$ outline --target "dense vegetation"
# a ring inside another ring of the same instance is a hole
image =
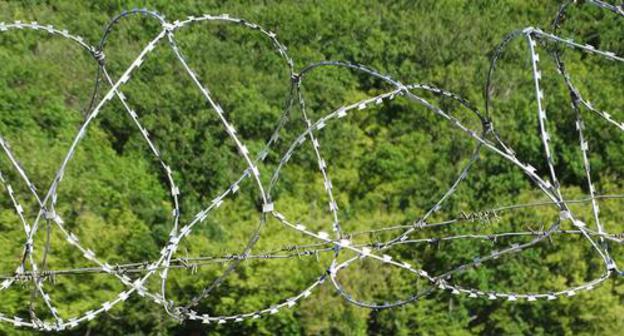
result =
[[[109,0],[92,2],[54,1],[0,2],[0,21],[32,21],[64,27],[96,45],[108,20],[123,9],[139,5],[156,9],[172,20],[190,15],[228,13],[271,28],[288,48],[297,69],[322,60],[340,60],[366,65],[407,83],[428,83],[456,92],[483,110],[483,90],[492,49],[512,30],[529,26],[548,28],[559,4],[555,1],[387,1],[364,4],[354,1],[275,2],[153,1],[133,3]],[[618,334],[624,327],[624,284],[616,277],[594,291],[569,298],[534,303],[476,300],[437,291],[417,302],[389,310],[374,311],[348,305],[328,282],[296,307],[262,319],[218,326],[175,322],[158,306],[138,296],[68,334],[234,334],[494,334]],[[319,135],[339,206],[343,230],[352,232],[410,223],[441,197],[474,150],[475,142],[429,110],[401,98],[328,125]],[[122,106],[114,100],[106,106],[81,145],[60,188],[58,212],[83,243],[112,264],[155,259],[170,230],[172,208],[164,175]],[[74,45],[41,32],[21,31],[0,35],[0,134],[7,140],[40,190],[45,190],[85,115],[98,67],[90,56]],[[181,188],[182,222],[187,221],[246,169],[217,119],[167,47],[161,43],[123,90],[153,137]],[[180,48],[223,107],[252,153],[257,153],[270,136],[282,112],[291,82],[285,63],[257,33],[233,25],[203,24],[182,30],[177,36]],[[453,281],[482,289],[520,292],[558,290],[597,276],[601,264],[585,240],[572,236],[558,236],[518,255],[506,257],[457,276]],[[262,309],[298,292],[326,270],[331,254],[283,260],[246,260],[197,309],[215,315]],[[516,41],[503,56],[494,80],[492,118],[499,132],[524,161],[532,163],[544,177],[548,175],[537,128],[536,109],[526,42]],[[433,220],[442,220],[485,209],[545,199],[524,173],[485,149],[467,179]],[[258,193],[248,180],[239,194],[210,215],[181,246],[176,256],[219,256],[239,253],[258,223]],[[273,193],[277,209],[316,230],[330,231],[332,220],[312,147],[307,142],[286,167]],[[566,90],[547,56],[553,45],[542,45],[546,105],[552,124],[556,164],[566,198],[577,198],[587,194],[577,136]],[[307,111],[313,121],[339,107],[391,89],[389,85],[346,69],[325,68],[309,74],[304,85]],[[623,95],[624,66],[567,49],[563,55],[576,83],[592,102],[622,119]],[[424,281],[395,269],[367,261],[350,266],[339,278],[356,298],[378,302],[397,300],[428,286]],[[624,171],[624,136],[615,128],[588,114],[587,127],[594,181],[600,194],[621,194]],[[117,279],[100,274],[62,275],[44,285],[63,315],[91,310],[124,289]],[[401,246],[387,252],[436,274],[525,237],[501,241],[475,240]],[[579,4],[571,8],[561,34],[624,55],[624,20],[594,7]],[[471,222],[415,233],[413,237],[534,230],[551,225],[559,214],[552,206],[501,212],[497,221]],[[156,21],[138,16],[124,20],[115,28],[106,47],[106,65],[116,79],[160,28]],[[0,199],[0,274],[12,274],[21,257],[24,234],[5,191]],[[168,289],[172,299],[184,304],[226,268],[219,264],[172,272]],[[284,227],[276,220],[269,220],[253,253],[315,242]],[[306,128],[296,108],[261,170],[266,183],[289,144]],[[54,269],[90,266],[53,226],[48,267]],[[0,313],[28,317],[29,282],[0,294]],[[33,220],[37,209],[4,155],[0,157],[0,169],[22,198],[28,219]],[[620,233],[621,201],[601,202],[603,220],[609,232]],[[419,93],[477,128],[475,118],[453,101]],[[589,225],[593,225],[590,206],[581,203],[574,208]],[[391,234],[361,236],[361,242],[386,240]],[[29,334],[1,323],[0,334]],[[40,316],[48,318],[40,298],[33,303]],[[34,241],[41,247],[47,231],[43,227]],[[615,245],[611,248],[616,258],[623,252]],[[160,288],[156,276],[149,288]]]

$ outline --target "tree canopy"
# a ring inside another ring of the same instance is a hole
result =
[[[192,15],[229,13],[274,31],[294,61],[295,73],[316,62],[339,61],[364,65],[407,84],[421,83],[453,91],[484,113],[486,82],[492,54],[507,33],[527,27],[549,29],[560,4],[555,1],[384,1],[368,3],[332,0],[304,2],[190,1],[103,1],[92,2],[48,1],[0,2],[0,22],[32,21],[64,28],[97,46],[111,17],[136,6],[154,9],[172,21]],[[618,334],[624,326],[624,283],[616,275],[594,290],[550,301],[518,302],[469,298],[438,289],[415,302],[394,309],[372,310],[349,304],[327,280],[296,306],[262,318],[233,323],[204,325],[197,321],[176,322],[159,306],[137,294],[93,320],[70,330],[66,334],[188,335],[293,334],[335,335],[488,334]],[[397,233],[366,231],[411,223],[425,214],[453,183],[472,156],[478,143],[439,115],[400,96],[328,124],[316,134],[332,182],[342,229],[360,243],[387,241]],[[169,238],[173,206],[165,172],[120,102],[112,98],[87,131],[59,187],[57,212],[80,241],[112,265],[156,260]],[[0,133],[40,191],[46,191],[88,111],[98,66],[88,52],[44,32],[21,30],[0,34]],[[172,177],[180,189],[180,222],[186,224],[247,169],[224,127],[165,42],[158,45],[124,87],[124,93],[172,171]],[[241,26],[207,22],[182,29],[175,39],[185,58],[219,103],[254,157],[262,150],[283,114],[293,84],[287,65],[269,40]],[[437,222],[464,217],[459,223],[416,231],[410,237],[419,238],[518,231],[541,231],[561,216],[553,205],[498,211],[493,218],[482,211],[547,200],[525,173],[493,152],[482,148],[466,179],[429,221]],[[556,235],[531,248],[455,275],[452,281],[482,290],[523,292],[557,290],[597,277],[602,267],[590,244],[579,235]],[[213,316],[263,309],[296,294],[325,273],[333,256],[331,251],[284,259],[251,259],[243,261],[195,309]],[[548,175],[539,129],[529,52],[525,40],[516,40],[501,54],[492,83],[489,116],[502,138],[522,160],[535,166],[540,177]],[[240,184],[240,191],[194,228],[175,253],[176,259],[239,255],[260,223],[261,205],[256,187],[249,178]],[[550,55],[560,45],[541,43],[545,105],[549,114],[554,163],[565,199],[582,199],[589,194],[570,97]],[[296,149],[271,192],[276,209],[314,231],[331,231],[333,221],[314,149],[309,140]],[[388,83],[345,67],[322,67],[308,73],[302,86],[307,117],[313,122],[344,106],[394,89]],[[389,303],[425,290],[431,285],[413,274],[369,260],[361,260],[341,272],[337,278],[354,299]],[[527,242],[526,236],[495,239],[436,240],[394,247],[386,253],[437,275],[511,243]],[[622,118],[624,66],[569,48],[561,52],[576,85],[601,110],[609,111],[614,119]],[[599,195],[621,194],[624,171],[624,137],[621,131],[585,110],[585,136],[591,151],[592,180]],[[96,273],[57,275],[42,284],[61,314],[75,316],[116,297],[126,287],[111,275]],[[624,56],[624,18],[596,7],[578,3],[570,7],[558,34]],[[105,48],[107,71],[117,79],[161,28],[155,19],[139,15],[122,19],[110,33]],[[24,231],[3,183],[0,199],[0,274],[12,275],[23,254]],[[168,298],[183,305],[226,271],[231,261],[169,270]],[[45,259],[49,270],[93,266],[52,226],[43,225],[35,237],[35,260]],[[269,217],[251,254],[305,252],[292,247],[318,243]],[[265,186],[291,144],[307,129],[300,106],[293,107],[266,159],[258,167]],[[32,282],[23,281],[0,293],[0,314],[29,317],[29,305],[42,318],[51,318],[42,299],[32,295]],[[0,158],[0,170],[23,204],[26,221],[34,221],[39,207],[4,153]],[[419,90],[420,95],[477,130],[481,120],[455,100]],[[607,232],[620,234],[621,199],[600,200],[601,218]],[[590,203],[574,204],[574,209],[589,226],[595,225]],[[19,335],[33,332],[0,323],[0,334]],[[616,262],[622,253],[621,245],[608,243]],[[146,285],[151,290],[161,290],[157,274]],[[50,252],[44,257],[42,247],[49,240]],[[103,83],[96,101],[109,89]],[[342,261],[354,256],[346,253],[338,258]]]

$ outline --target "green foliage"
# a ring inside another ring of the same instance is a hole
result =
[[[154,8],[172,20],[202,13],[230,13],[275,31],[300,69],[313,62],[336,59],[367,65],[406,83],[430,83],[457,93],[481,108],[490,52],[509,31],[529,26],[548,28],[558,5],[555,1],[388,1],[368,3],[333,0],[312,2],[132,1],[107,0],[90,2],[58,1],[0,2],[0,21],[36,21],[66,28],[96,45],[108,20],[123,9],[136,6]],[[159,307],[138,296],[67,334],[127,335],[267,335],[556,334],[618,334],[624,326],[624,287],[620,279],[612,279],[595,291],[552,302],[522,303],[476,300],[436,292],[415,303],[391,310],[371,311],[348,305],[327,282],[295,308],[265,318],[226,325],[177,324]],[[322,155],[327,159],[344,230],[351,232],[412,223],[439,199],[467,162],[476,144],[447,122],[426,109],[401,99],[363,111],[329,124],[319,133]],[[141,262],[156,258],[173,224],[165,174],[121,105],[113,101],[106,106],[83,140],[59,188],[59,212],[81,241],[110,263]],[[0,35],[0,130],[39,189],[46,191],[88,107],[97,66],[82,49],[41,32],[19,31]],[[182,222],[186,222],[247,169],[218,120],[166,45],[159,45],[123,90],[173,171],[176,183],[181,186]],[[185,28],[176,35],[182,52],[220,103],[252,152],[256,153],[268,139],[284,107],[291,83],[285,63],[258,34],[236,27],[212,23]],[[454,277],[454,282],[487,290],[540,291],[561,289],[590,279],[599,273],[598,261],[583,237],[555,237],[552,241]],[[264,308],[298,292],[326,271],[331,255],[286,260],[245,261],[197,309],[214,316]],[[539,136],[526,45],[515,41],[501,58],[494,81],[492,118],[504,141],[544,176],[547,172]],[[485,149],[464,183],[433,220],[456,218],[461,213],[544,199],[521,171]],[[229,199],[182,243],[175,257],[238,254],[258,224],[258,194],[247,180],[236,197]],[[313,229],[329,231],[332,220],[312,148],[308,142],[296,151],[275,188],[275,205],[283,213]],[[551,120],[555,158],[566,199],[581,197],[587,191],[574,121],[565,90],[550,61],[544,61],[545,105]],[[308,75],[303,87],[309,116],[315,120],[343,105],[383,92],[389,86],[345,69],[321,69]],[[422,279],[366,260],[348,267],[338,278],[355,298],[379,302],[403,298],[427,287]],[[624,99],[621,90],[624,67],[569,50],[563,55],[575,83],[596,105],[620,118]],[[436,274],[523,238],[500,241],[465,240],[396,247],[387,252]],[[622,193],[624,138],[618,130],[587,114],[587,132],[598,193]],[[112,277],[91,274],[64,276],[44,285],[62,314],[83,313],[113,298],[124,287]],[[562,34],[624,55],[624,22],[600,10],[579,6],[572,8]],[[523,231],[551,225],[559,215],[552,206],[502,212],[500,220],[488,223],[465,223],[413,234],[414,238],[455,234]],[[116,79],[158,30],[156,22],[139,16],[125,19],[113,30],[106,48],[107,68]],[[0,274],[11,274],[20,258],[24,234],[7,196],[0,198]],[[172,270],[167,290],[169,297],[182,305],[225,271],[226,265],[210,265],[196,271]],[[313,242],[269,219],[253,254]],[[91,267],[53,226],[48,268]],[[295,108],[278,143],[261,168],[266,183],[293,139],[306,128]],[[28,316],[29,284],[20,284],[0,294],[0,313]],[[34,220],[36,205],[4,156],[0,156],[0,168],[25,203],[27,219]],[[477,130],[479,125],[475,117],[454,102],[417,92]],[[607,231],[617,233],[624,214],[617,199],[600,204]],[[587,204],[574,208],[590,226],[594,222]],[[0,334],[29,334],[1,323]],[[46,224],[35,239],[39,247],[46,243]],[[361,237],[361,242],[389,239],[388,234]],[[161,290],[157,275],[147,284],[153,291]],[[539,47],[543,60],[553,45]],[[41,300],[34,302],[38,311],[45,311]],[[617,259],[623,248],[612,246]]]

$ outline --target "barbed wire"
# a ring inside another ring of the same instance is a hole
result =
[[[92,46],[81,37],[48,25],[31,22],[0,23],[0,33],[22,30],[42,31],[74,42],[88,53],[98,66],[93,91],[82,123],[46,192],[41,194],[13,152],[8,141],[0,135],[0,145],[15,173],[26,185],[39,210],[33,220],[26,220],[24,207],[6,175],[0,170],[0,180],[24,230],[25,238],[20,262],[13,274],[1,275],[0,292],[19,284],[32,283],[28,317],[0,315],[0,321],[46,331],[62,331],[93,319],[136,294],[159,305],[175,319],[222,324],[273,314],[293,306],[310,295],[329,278],[336,291],[348,302],[365,308],[382,309],[404,305],[439,290],[474,298],[534,301],[555,299],[594,289],[614,274],[622,274],[609,249],[609,243],[623,244],[624,233],[607,232],[601,220],[599,206],[600,201],[623,199],[623,194],[599,194],[593,184],[582,110],[586,109],[620,130],[624,130],[624,125],[609,114],[594,107],[577,89],[562,60],[560,46],[565,46],[616,62],[624,62],[624,58],[608,51],[560,37],[558,32],[570,3],[560,6],[550,33],[533,26],[512,32],[503,39],[492,56],[485,89],[485,109],[483,113],[465,99],[449,91],[426,84],[406,84],[365,66],[341,61],[326,61],[309,65],[296,72],[294,62],[274,33],[254,23],[225,14],[194,16],[171,22],[155,11],[138,9],[123,12],[111,20],[97,46]],[[474,148],[449,187],[427,210],[424,215],[405,224],[354,232],[344,230],[327,160],[323,154],[319,134],[327,125],[340,122],[347,116],[388,103],[399,98],[423,107],[444,120],[474,141]],[[113,100],[118,101],[132,120],[159,166],[169,189],[172,208],[170,234],[157,259],[140,262],[110,264],[81,242],[78,236],[67,228],[61,215],[56,212],[59,185],[87,130],[106,105]],[[174,169],[163,156],[123,91],[125,86],[157,46],[165,43],[217,117],[247,167],[231,185],[219,193],[186,223],[181,222],[180,189],[174,178]],[[238,25],[255,31],[269,42],[287,66],[291,82],[282,113],[268,141],[256,156],[252,156],[223,109],[189,63],[176,42],[176,32],[186,27],[208,22]],[[495,260],[525,251],[555,236],[576,236],[585,239],[602,262],[603,269],[597,277],[562,289],[523,293],[513,291],[501,292],[468,287],[453,282],[452,276]],[[521,160],[500,135],[492,118],[492,89],[497,63],[511,42],[524,38],[528,49],[537,110],[539,132],[548,178],[541,177],[532,165]],[[262,309],[215,317],[195,310],[244,261],[293,259],[326,255],[332,260],[323,267],[325,271],[298,293]],[[555,166],[541,80],[539,44],[556,46],[549,51],[571,97],[588,191],[587,197],[567,200],[563,195]],[[432,220],[467,177],[483,151],[493,153],[522,171],[548,200],[462,213],[453,219]],[[246,179],[251,181],[262,204],[257,225],[239,252],[217,256],[176,257],[176,253],[182,241],[228,199],[238,192]],[[304,223],[291,221],[273,202],[273,193],[284,169],[292,157],[305,143],[311,144],[323,182],[332,222],[330,233],[308,229]],[[321,68],[341,68],[375,78],[393,87],[388,91],[339,108],[315,121],[311,119],[306,105],[304,85],[308,75]],[[413,274],[428,284],[404,298],[391,302],[376,303],[355,298],[339,280],[338,274],[361,260],[373,261]],[[72,276],[95,273],[108,274],[118,280],[125,288],[112,300],[101,303],[98,308],[63,318],[43,284],[60,276]],[[481,240],[505,245],[487,255],[480,255],[435,275],[385,253],[393,247],[414,244],[434,244],[456,240]],[[162,29],[143,48],[119,78],[113,78],[107,69],[105,47],[116,25],[124,18],[141,14],[157,21]],[[515,231],[430,235],[424,230],[446,227],[461,223],[491,224],[503,220],[504,212],[553,205],[560,214],[547,228],[540,222],[540,228]],[[170,269],[186,269],[196,276],[198,267],[215,264],[227,265],[224,271],[185,304],[172,301],[167,292]],[[265,160],[295,109],[299,110],[306,129],[291,143],[280,159],[267,185],[263,184],[258,166]],[[312,239],[315,243],[284,246],[276,250],[252,254],[252,250],[260,239],[268,218],[276,219],[286,228]],[[94,266],[49,270],[47,259],[53,227]],[[472,129],[455,116],[432,103],[419,92],[455,101],[479,120],[480,129]],[[570,204],[591,204],[595,229],[589,227],[571,210]],[[47,231],[40,264],[34,258],[34,237],[43,225]],[[596,0],[587,0],[584,5],[593,5],[624,17],[624,8]],[[33,301],[40,297],[54,320],[41,319],[37,316]],[[148,291],[145,283],[156,274],[160,277],[160,291]],[[529,239],[522,243],[506,241],[518,237]],[[393,234],[391,239],[377,239],[380,234]],[[572,224],[572,229],[561,228],[564,223]],[[109,86],[105,94],[99,94],[104,86]]]

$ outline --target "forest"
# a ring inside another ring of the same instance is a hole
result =
[[[145,273],[171,241],[171,233],[195,224],[172,253],[165,283],[160,268],[144,282],[149,293],[165,293],[170,306],[187,307],[207,316],[230,316],[269,309],[262,316],[223,323],[175,319],[171,310],[138,292],[94,317],[60,333],[71,335],[618,335],[624,328],[624,280],[617,269],[595,287],[537,300],[473,297],[441,288],[419,275],[302,233],[294,225],[354,244],[437,276],[453,271],[448,282],[488,293],[556,293],[601,278],[606,270],[597,249],[608,251],[616,266],[623,262],[624,134],[624,63],[544,38],[536,38],[535,54],[526,38],[514,38],[498,53],[508,34],[530,27],[624,57],[624,16],[582,0],[568,3],[560,20],[554,20],[564,2],[551,0],[299,1],[136,0],[66,1],[0,1],[0,28],[16,21],[54,27],[83,38],[86,45],[102,47],[100,58],[74,42],[39,29],[0,29],[0,136],[33,184],[26,183],[6,150],[0,151],[0,281],[11,278],[24,260],[25,230],[38,221],[31,254],[41,272],[54,271],[38,285],[48,296],[42,296],[31,279],[19,279],[0,292],[0,317],[46,320],[89,314],[128,289],[126,284],[91,261],[93,254],[132,280]],[[452,123],[453,119],[495,143],[491,126],[520,161],[531,165],[540,179],[553,184],[585,227],[605,233],[596,248],[523,170]],[[229,18],[190,24],[176,31],[175,40],[184,64],[164,36],[122,86],[124,100],[106,97],[112,86],[103,79],[102,64],[115,83],[164,27],[146,11],[155,11],[172,23],[209,14]],[[562,60],[573,84],[600,113],[584,106],[575,111],[566,82],[558,69],[557,56]],[[57,182],[54,212],[62,217],[62,228],[42,212],[33,190],[42,197]],[[99,102],[105,102],[85,132],[61,178],[56,175],[80,129]],[[221,117],[228,119],[257,167],[257,181]],[[0,335],[29,335],[40,332],[0,320]],[[550,156],[544,154],[541,108],[548,112]],[[432,106],[412,101],[405,92],[389,95],[396,80]],[[223,110],[219,114],[195,83],[198,78]],[[538,52],[542,92],[536,93],[533,66]],[[351,301],[383,306],[404,300],[411,301],[388,309],[365,308]],[[330,279],[328,269],[334,262],[350,264]],[[518,250],[480,262],[480,258],[512,246]],[[380,248],[410,228],[406,242]],[[579,113],[583,118],[585,144],[579,145]],[[264,200],[290,222],[271,215]],[[277,310],[277,305],[294,296],[302,298]],[[77,249],[67,232],[89,250]],[[31,262],[25,262],[25,272],[34,272]],[[553,224],[561,228],[544,237]],[[340,107],[355,106],[342,116]]]

